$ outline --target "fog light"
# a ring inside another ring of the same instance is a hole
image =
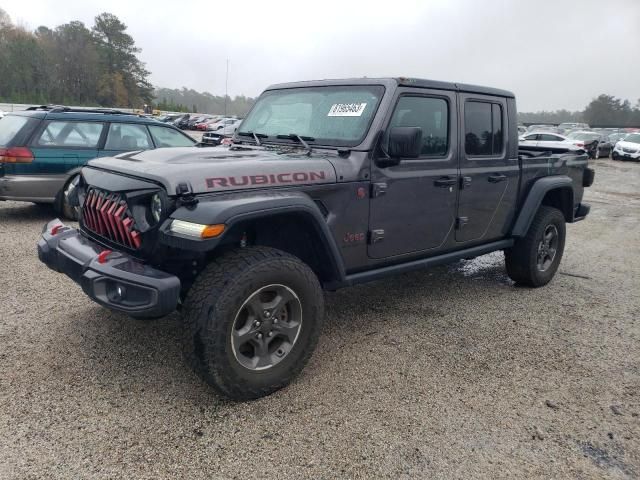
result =
[[[113,300],[117,302],[123,301],[126,295],[126,291],[125,287],[119,284],[116,284],[115,292]]]

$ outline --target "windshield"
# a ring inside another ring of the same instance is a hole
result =
[[[342,86],[310,87],[268,91],[263,94],[242,124],[240,130],[269,136],[268,140],[275,139],[279,135],[288,135],[293,134],[314,140],[308,140],[318,144],[341,146],[353,146],[359,144],[365,136],[384,91],[382,86],[370,85],[366,86]]]
[[[640,144],[640,134],[630,134],[624,138],[624,141],[627,142],[635,143]]]

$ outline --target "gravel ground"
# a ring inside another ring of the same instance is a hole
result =
[[[221,401],[182,362],[179,345],[180,320],[177,314],[151,324],[106,311],[88,300],[70,280],[48,270],[36,260],[35,246],[42,224],[53,216],[49,209],[11,202],[0,203],[0,478],[419,478],[637,478],[640,474],[640,240],[640,164],[596,161],[596,182],[586,195],[593,211],[586,221],[568,227],[567,250],[559,274],[548,287],[534,290],[514,287],[504,273],[501,253],[445,267],[400,276],[327,295],[327,324],[314,357],[299,379],[289,387],[263,400],[240,404]]]

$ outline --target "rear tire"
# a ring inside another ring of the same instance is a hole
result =
[[[510,278],[520,285],[532,287],[544,286],[552,280],[559,266],[563,254],[566,235],[566,226],[564,216],[558,209],[543,205],[538,210],[526,235],[518,240],[512,248],[505,250],[505,261],[507,272]]]
[[[303,368],[316,346],[323,322],[324,298],[318,279],[310,268],[296,257],[275,249],[263,247],[249,247],[232,251],[212,261],[198,277],[186,297],[183,312],[183,350],[186,361],[217,393],[233,400],[248,400],[266,396],[287,385]]]

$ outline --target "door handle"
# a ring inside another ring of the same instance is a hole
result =
[[[456,179],[448,176],[444,176],[446,177],[441,177],[433,182],[436,187],[446,188],[452,186],[456,184]]]
[[[488,181],[491,183],[498,183],[507,180],[507,176],[502,174],[493,174],[488,177]]]

